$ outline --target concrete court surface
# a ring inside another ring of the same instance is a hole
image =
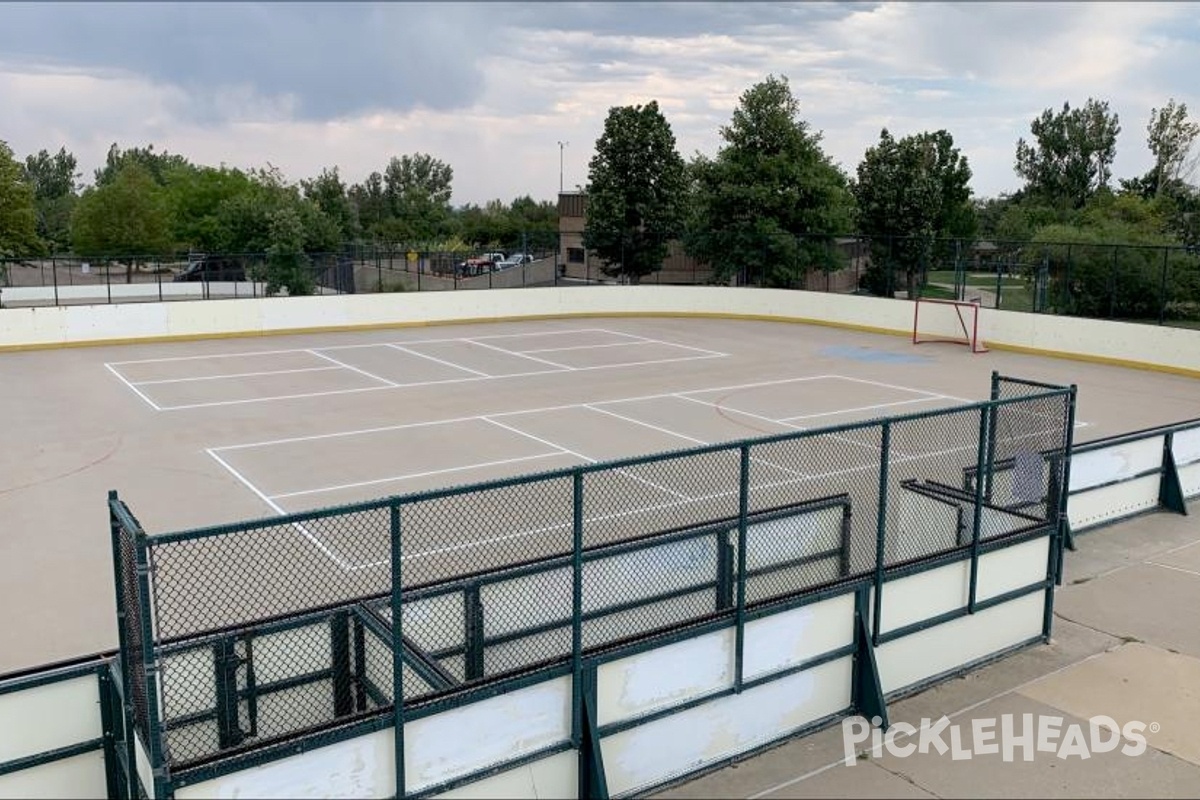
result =
[[[902,756],[866,743],[851,747],[853,766],[845,764],[846,747],[841,725],[781,745],[758,756],[659,793],[658,798],[832,798],[1195,797],[1200,794],[1200,634],[1200,532],[1193,517],[1158,513],[1080,535],[1077,552],[1067,553],[1065,584],[1056,596],[1052,643],[1029,648],[968,674],[894,703],[889,709],[891,723],[936,723],[944,714],[960,731],[963,750],[973,750],[972,724],[989,722],[997,735],[986,744],[999,744],[1004,715],[1010,715],[1015,734],[1057,721],[1048,751],[1034,751],[1029,761],[1018,746],[1006,762],[1003,751],[955,759],[952,749],[942,753],[933,745]],[[1121,752],[1129,738],[1110,751],[1088,754],[1060,750],[1072,723],[1090,740],[1090,718],[1103,715],[1123,727],[1133,721],[1144,723],[1145,751]],[[896,739],[897,746],[919,742],[919,734]],[[1033,726],[1024,727],[1024,715],[1032,715]],[[1191,503],[1190,514],[1200,513],[1200,504]],[[951,733],[940,736],[949,748]]]
[[[906,338],[787,323],[642,317],[483,323],[369,331],[76,348],[0,354],[0,412],[6,422],[0,456],[0,600],[8,613],[0,634],[0,672],[112,648],[116,639],[106,492],[115,488],[152,534],[632,455],[987,399],[990,372],[1079,386],[1079,441],[1197,416],[1200,382],[1176,375],[1002,352],[971,354],[966,347],[943,344],[912,345]]]

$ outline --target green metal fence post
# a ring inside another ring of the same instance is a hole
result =
[[[1069,390],[1067,416],[1066,439],[1063,456],[1063,463],[1059,485],[1059,495],[1057,499],[1057,512],[1058,518],[1055,533],[1056,553],[1056,584],[1061,586],[1064,566],[1064,550],[1075,550],[1074,539],[1070,524],[1068,511],[1069,507],[1071,460],[1076,413],[1077,386],[1072,384]]]
[[[989,421],[988,426],[986,472],[978,473],[976,479],[977,484],[980,480],[986,480],[985,492],[984,496],[988,501],[992,500],[994,488],[994,470],[996,443],[996,432],[998,416],[998,407],[996,403],[1000,398],[1000,375],[998,371],[993,371],[991,376]]]
[[[1161,325],[1165,324],[1165,309],[1167,302],[1167,284],[1169,265],[1169,248],[1163,247],[1163,260],[1160,284],[1159,307],[1158,324]]]
[[[577,467],[572,474],[572,671],[572,743],[579,751],[580,759],[585,757],[582,738],[584,708],[583,707],[582,625],[583,603],[583,471]]]
[[[750,444],[743,443],[740,448],[741,461],[740,472],[737,559],[736,635],[735,650],[735,668],[734,691],[739,694],[742,690],[744,677],[744,639],[745,635],[747,540],[747,520],[749,503]]]
[[[1062,586],[1064,567],[1064,548],[1074,549],[1068,516],[1071,450],[1073,446],[1073,436],[1077,390],[1076,385],[1071,384],[1067,398],[1067,423],[1064,446],[1061,456],[1061,470],[1057,476],[1052,471],[1052,480],[1057,481],[1058,489],[1049,493],[1056,502],[1053,509],[1047,508],[1047,515],[1053,512],[1056,516],[1054,525],[1050,535],[1049,562],[1045,600],[1042,639],[1049,643],[1052,629],[1055,586]]]
[[[597,720],[597,683],[596,666],[591,666],[583,675],[581,711],[583,719],[578,778],[577,797],[598,800],[608,800],[609,796]]]
[[[119,666],[121,678],[121,728],[123,732],[124,761],[127,768],[124,785],[127,796],[137,796],[136,783],[139,779],[134,767],[136,763],[135,734],[135,712],[132,693],[131,670],[139,667],[125,662],[129,652],[127,609],[123,592],[125,567],[121,544],[121,526],[114,507],[119,501],[118,493],[111,489],[108,494],[108,504],[113,553],[114,579],[118,633],[119,653],[116,662]]]
[[[881,425],[880,468],[877,498],[876,543],[876,558],[874,580],[874,591],[871,633],[871,646],[878,646],[881,626],[883,576],[886,555],[885,550],[886,522],[890,453],[891,422],[885,420]]]
[[[1109,277],[1109,311],[1108,316],[1110,320],[1115,316],[1116,287],[1117,280],[1118,254],[1118,247],[1113,244],[1112,251],[1112,264]]]
[[[214,642],[212,648],[218,745],[220,749],[232,748],[242,743],[243,737],[239,723],[237,675],[239,665],[236,653],[235,640],[229,636],[225,636]]]
[[[968,614],[975,613],[977,600],[978,576],[983,507],[985,499],[984,486],[985,482],[990,483],[989,445],[990,433],[989,417],[995,410],[994,403],[981,407],[980,412],[977,452],[977,477],[975,483],[975,489],[968,601]]]
[[[392,658],[393,674],[392,687],[394,703],[394,735],[393,752],[394,756],[395,798],[405,798],[405,785],[404,712],[402,598],[402,561],[400,505],[393,502],[389,507],[390,515],[390,525],[391,595],[390,599],[393,639]]]
[[[465,645],[464,662],[464,676],[467,681],[477,680],[484,677],[484,639],[483,608],[479,583],[472,583],[464,589],[464,641]]]
[[[335,614],[330,621],[330,633],[333,703],[335,716],[349,716],[354,710],[352,653],[351,648],[350,619],[349,612],[342,611]]]
[[[724,611],[734,606],[734,545],[729,540],[729,531],[722,531],[716,534],[717,560],[717,566],[715,606],[716,612]]]
[[[143,663],[140,667],[145,670],[147,715],[146,747],[152,775],[154,797],[169,797],[170,771],[164,749],[165,737],[161,724],[161,710],[159,706],[159,672],[155,654],[155,645],[152,624],[152,608],[150,578],[152,568],[149,562],[148,536],[139,528],[135,533],[138,586],[138,597],[141,619],[141,632]]]
[[[100,703],[103,757],[105,766],[106,796],[115,800],[124,800],[128,795],[127,777],[121,766],[121,762],[117,754],[117,734],[120,724],[117,713],[120,709],[118,698],[119,694],[115,687],[110,663],[101,667],[97,674]]]

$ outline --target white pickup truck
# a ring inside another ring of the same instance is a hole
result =
[[[497,263],[497,269],[505,269],[523,265],[532,262],[534,259],[527,253],[520,253],[518,252],[511,255]]]

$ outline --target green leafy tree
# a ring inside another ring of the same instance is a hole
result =
[[[231,245],[229,233],[224,227],[221,210],[223,204],[252,190],[251,177],[240,170],[222,167],[194,166],[189,164],[171,169],[166,176],[165,192],[173,223],[173,235],[179,246],[210,253],[220,251]]]
[[[269,226],[268,234],[270,242],[267,248],[266,279],[266,294],[274,294],[285,288],[290,296],[313,294],[315,286],[305,251],[305,223],[296,207],[282,207],[268,214]]]
[[[509,249],[516,249],[518,244],[528,247],[531,252],[554,250],[558,240],[558,211],[556,203],[548,201],[536,201],[530,196],[526,195],[514,199],[510,205],[508,213],[516,229],[513,240],[509,243]],[[517,241],[516,236],[521,236],[521,241]]]
[[[63,147],[54,156],[44,149],[35,154],[26,157],[24,168],[25,181],[33,188],[37,220],[37,233],[51,252],[70,244],[70,219],[74,204],[77,199],[77,181],[78,177],[76,157]]]
[[[1109,111],[1108,103],[1089,98],[1083,107],[1073,109],[1065,102],[1060,113],[1048,108],[1031,123],[1032,144],[1020,139],[1017,145],[1015,171],[1025,182],[1025,192],[1039,200],[1059,209],[1079,209],[1099,190],[1108,186],[1120,128],[1118,114]]]
[[[389,218],[388,202],[384,192],[383,175],[376,170],[370,174],[363,183],[349,187],[348,196],[363,233],[373,238],[380,238],[383,225]]]
[[[379,234],[389,240],[399,242],[416,242],[429,241],[451,233],[451,200],[453,171],[449,165],[427,154],[417,154],[391,158],[382,175],[382,194],[387,215],[377,226]]]
[[[872,292],[882,294],[890,289],[889,272],[897,266],[905,272],[909,297],[915,296],[917,280],[923,269],[949,256],[950,239],[973,239],[976,229],[976,219],[969,186],[971,171],[966,158],[954,147],[953,138],[947,131],[926,132],[897,140],[884,128],[877,144],[867,150],[858,168],[852,191],[857,201],[859,230],[872,238],[872,266],[865,283]]]
[[[71,233],[75,252],[83,257],[121,259],[126,265],[126,281],[132,282],[132,268],[147,256],[162,256],[173,249],[172,225],[166,191],[156,181],[148,169],[137,163],[130,163],[120,168],[105,184],[85,189],[76,206],[72,219]]]
[[[173,170],[190,164],[185,157],[165,151],[156,152],[153,143],[145,147],[134,147],[123,151],[114,142],[107,153],[105,166],[95,170],[95,184],[100,187],[113,181],[122,168],[131,163],[135,163],[143,167],[151,176],[155,183],[161,186],[167,184],[168,174]]]
[[[1168,251],[1167,275],[1163,274],[1163,250],[1145,246],[1174,244],[1173,238],[1165,232],[1161,207],[1156,202],[1130,194],[1120,195],[1106,193],[1097,196],[1070,224],[1057,223],[1041,227],[1034,236],[1032,244],[1041,257],[1047,259],[1051,277],[1047,293],[1049,305],[1059,312],[1088,317],[1134,319],[1157,318],[1161,304],[1172,300],[1195,304],[1200,295],[1194,264],[1176,263],[1183,254]],[[1161,296],[1165,276],[1167,295]]]
[[[716,279],[724,282],[739,274],[762,277],[764,285],[793,286],[810,269],[830,271],[845,265],[830,236],[852,229],[854,202],[844,174],[821,149],[822,136],[800,118],[800,108],[785,77],[771,76],[743,92],[730,124],[720,129],[724,143],[713,160],[699,155],[691,164],[690,212],[685,243],[688,253],[712,266]]]
[[[1158,196],[1167,186],[1186,181],[1195,167],[1195,161],[1190,157],[1192,148],[1200,133],[1200,124],[1189,120],[1186,104],[1176,102],[1172,98],[1163,109],[1152,109],[1147,129],[1147,142],[1155,161],[1151,174],[1154,181],[1154,195]]]
[[[308,253],[336,251],[342,240],[338,225],[313,202],[302,196],[299,187],[288,183],[278,169],[269,166],[265,169],[253,170],[248,174],[249,184],[245,189],[222,200],[217,208],[216,217],[221,238],[220,251],[234,253],[265,253],[274,240],[271,233],[272,217],[282,209],[289,209],[302,221],[301,250]]]
[[[661,269],[670,241],[683,233],[687,165],[677,151],[674,133],[655,100],[645,105],[614,107],[610,109],[589,166],[589,180],[583,244],[601,259],[603,272],[611,276],[621,276],[636,285],[646,275]]]
[[[309,201],[325,215],[336,226],[337,236],[340,240],[347,241],[357,238],[359,226],[355,208],[347,194],[347,187],[340,177],[338,167],[324,169],[316,178],[301,181],[304,198]]]
[[[0,140],[0,257],[24,256],[37,254],[42,247],[37,232],[37,219],[34,188],[27,181],[21,166],[6,142]]]

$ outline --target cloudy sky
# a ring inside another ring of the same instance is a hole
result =
[[[293,181],[337,164],[344,178],[355,183],[396,155],[426,151],[454,167],[454,204],[524,195],[552,200],[559,187],[560,152],[566,188],[586,182],[588,162],[610,106],[659,101],[686,156],[714,153],[741,92],[770,73],[788,77],[806,120],[823,133],[827,152],[851,173],[884,125],[898,135],[946,128],[971,160],[976,195],[989,196],[1019,188],[1012,169],[1016,141],[1043,108],[1107,99],[1122,121],[1115,175],[1138,175],[1150,165],[1144,132],[1150,110],[1173,97],[1200,115],[1200,7],[1192,3],[559,3],[54,3],[0,3],[0,135],[21,158],[42,148],[73,150],[88,181],[113,141],[123,147],[150,144],[210,165],[277,166]]]

